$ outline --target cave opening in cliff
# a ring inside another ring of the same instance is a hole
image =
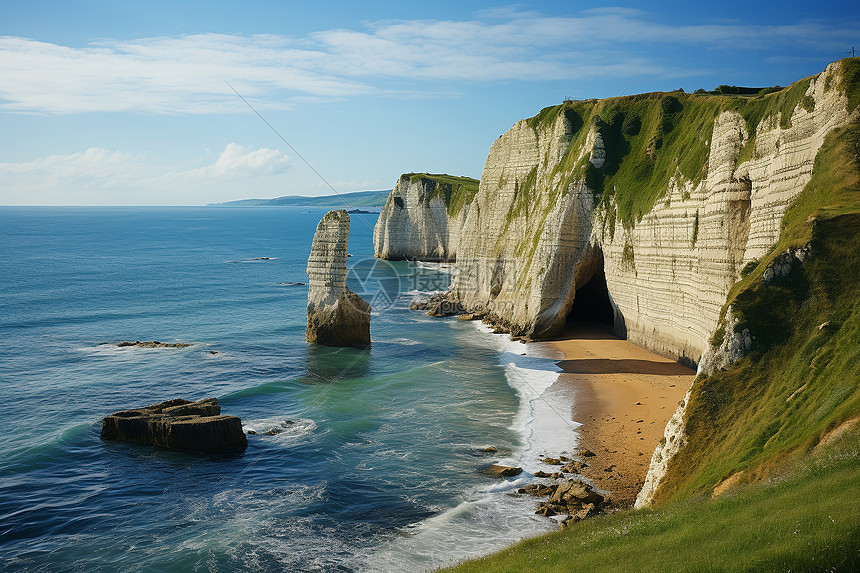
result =
[[[606,325],[612,327],[614,323],[614,312],[611,304],[604,271],[602,265],[595,271],[592,278],[576,290],[573,306],[567,317],[567,324],[578,322],[586,322]]]

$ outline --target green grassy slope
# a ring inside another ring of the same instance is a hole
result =
[[[417,182],[421,180],[432,181],[434,190],[424,198],[427,202],[437,197],[441,197],[446,207],[448,214],[453,217],[458,215],[464,206],[472,202],[479,189],[479,180],[467,177],[455,176],[444,174],[412,173],[408,173],[401,176],[409,178],[410,182]]]
[[[780,242],[733,290],[728,299],[739,322],[736,329],[749,328],[756,341],[750,355],[727,370],[696,381],[687,412],[688,445],[670,463],[668,474],[658,493],[657,500],[676,499],[696,494],[707,494],[720,480],[745,469],[747,480],[767,475],[773,466],[790,457],[801,456],[827,431],[846,420],[860,414],[860,245],[860,125],[854,124],[830,134],[817,157],[812,179],[786,215]],[[800,247],[811,242],[812,256],[786,278],[766,286],[762,276],[769,261],[790,247]]]
[[[655,509],[623,512],[580,522],[565,530],[523,542],[500,553],[449,569],[461,573],[493,572],[498,573],[599,571],[608,572],[803,571],[860,571],[860,427],[853,431],[818,450],[801,464],[770,482],[747,487],[714,500],[676,502]]]
[[[617,217],[628,227],[633,226],[663,197],[672,178],[696,184],[706,176],[708,156],[716,117],[724,111],[736,111],[744,118],[749,136],[738,161],[751,159],[754,149],[756,128],[762,121],[774,119],[784,128],[790,126],[792,112],[798,105],[811,110],[815,102],[805,94],[812,78],[805,78],[783,89],[753,96],[694,94],[679,92],[659,92],[596,100],[572,101],[543,109],[538,115],[527,120],[527,124],[535,130],[547,129],[563,114],[571,133],[569,146],[565,155],[547,181],[560,174],[558,188],[564,190],[571,181],[584,178],[601,206],[606,210],[612,227]],[[837,77],[832,72],[824,77],[826,88],[843,90],[849,95],[849,110],[860,104],[860,58],[841,60],[842,81],[839,85],[828,76]],[[597,170],[588,162],[589,154],[579,157],[591,126],[595,126],[602,136],[606,149],[606,165]],[[509,216],[521,214],[523,204],[535,204],[532,187],[525,183],[521,189],[522,195]]]

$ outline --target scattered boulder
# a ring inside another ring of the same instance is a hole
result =
[[[369,303],[347,288],[346,279],[347,274],[346,263],[350,220],[346,210],[335,210],[326,214],[318,225],[313,241],[307,268],[309,279],[306,338],[308,342],[328,346],[343,346],[366,347],[370,345],[370,327],[371,307]]]
[[[568,516],[561,521],[561,528],[565,528],[584,519],[591,517],[599,513],[599,509],[593,504],[586,504],[585,506],[574,514]]]
[[[522,473],[523,469],[519,467],[505,466],[493,464],[484,470],[484,473],[493,477],[513,477]]]
[[[550,502],[560,503],[565,505],[576,504],[587,504],[591,503],[597,505],[601,504],[604,500],[603,496],[593,490],[591,486],[579,480],[570,480],[561,482],[556,490],[550,498]]]
[[[541,515],[546,517],[550,517],[557,514],[558,507],[550,504],[545,503],[541,503],[538,507],[534,514]]]
[[[526,494],[534,496],[548,496],[553,494],[558,486],[554,484],[549,485],[536,483],[534,484],[530,484],[522,488],[517,489],[517,493],[522,494]]]
[[[515,490],[519,494],[525,494],[533,496],[549,496],[547,501],[539,503],[536,514],[548,517],[559,515],[568,515],[565,519],[561,521],[561,526],[565,527],[580,520],[593,516],[600,512],[609,502],[605,497],[595,491],[590,485],[578,480],[570,479],[554,484],[533,483]],[[546,474],[546,472],[535,472],[535,477],[556,477],[563,478],[563,474]]]
[[[574,461],[568,463],[561,468],[561,471],[565,473],[580,473],[583,469],[588,467],[588,463],[578,461]]]
[[[541,462],[548,465],[561,465],[561,460],[557,458],[553,458],[548,457],[541,459]]]
[[[194,402],[182,399],[176,399],[136,409],[116,412],[104,418],[101,435],[102,439],[123,441],[197,453],[220,453],[241,450],[247,447],[247,440],[243,431],[240,418],[220,414],[221,409],[214,397]]]

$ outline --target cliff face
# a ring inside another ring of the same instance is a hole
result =
[[[414,258],[433,261],[452,261],[456,259],[462,229],[468,210],[468,206],[478,189],[478,182],[471,178],[442,175],[416,174],[410,173],[401,176],[382,209],[374,233],[374,253],[376,257],[393,260]]]
[[[315,233],[307,268],[309,287],[307,312],[308,318],[306,336],[307,342],[331,346],[348,346],[365,347],[370,344],[370,323],[371,309],[370,304],[348,289],[346,282],[347,271],[346,266],[350,218],[345,209],[328,212],[320,222]]]
[[[608,313],[616,329],[637,344],[667,356],[701,365],[700,375],[666,429],[664,443],[656,450],[637,506],[682,493],[705,492],[732,472],[752,470],[815,439],[858,413],[856,337],[860,330],[856,270],[854,245],[860,218],[860,173],[858,112],[860,64],[853,59],[834,62],[823,72],[781,89],[751,97],[700,94],[658,93],[601,100],[569,101],[516,124],[492,144],[477,191],[458,227],[457,269],[447,303],[454,303],[522,338],[543,338],[557,333],[578,304],[598,304],[594,292],[608,293]],[[389,243],[397,232],[387,221],[393,213],[384,210],[377,227],[389,228]],[[397,256],[421,256],[406,245]],[[377,240],[377,256],[390,256]]]
[[[824,72],[776,93],[750,98],[674,93],[574,102],[546,109],[534,118],[518,122],[491,146],[478,192],[468,210],[457,244],[458,271],[452,293],[471,312],[481,313],[518,336],[537,338],[552,335],[562,327],[578,291],[603,264],[616,327],[637,344],[669,356],[697,363],[715,329],[727,294],[746,264],[764,255],[777,240],[784,211],[810,179],[814,159],[827,133],[848,122],[847,97],[842,89],[841,62],[836,62]]]

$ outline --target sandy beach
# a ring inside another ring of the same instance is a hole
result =
[[[587,459],[589,466],[581,472],[601,489],[608,491],[615,507],[626,507],[632,504],[644,481],[652,453],[663,436],[664,428],[692,382],[695,371],[667,358],[652,353],[614,335],[599,325],[579,323],[571,326],[556,340],[548,343],[565,356],[558,364],[563,370],[556,384],[559,390],[573,393],[574,400],[572,419],[583,425],[579,428],[580,448],[591,450],[596,456]]]

